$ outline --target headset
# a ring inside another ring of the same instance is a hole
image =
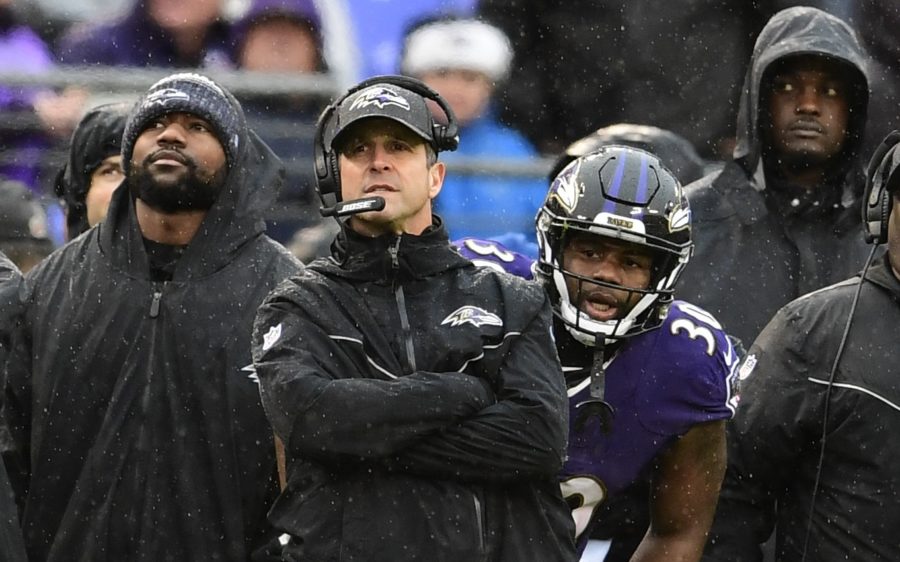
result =
[[[875,151],[867,167],[862,212],[866,242],[873,245],[863,268],[852,299],[849,313],[836,354],[829,373],[828,386],[825,394],[819,452],[802,552],[801,562],[805,562],[807,556],[816,500],[819,491],[821,477],[824,466],[827,432],[827,421],[830,410],[830,401],[834,382],[841,358],[845,349],[867,272],[873,261],[878,247],[887,242],[889,217],[893,203],[890,189],[900,178],[900,174],[896,173],[900,166],[900,154],[897,153],[900,142],[900,131],[896,130],[887,135]]]
[[[314,141],[314,155],[317,191],[323,205],[320,211],[324,216],[340,216],[373,210],[379,205],[375,200],[380,200],[381,209],[384,204],[382,198],[364,198],[373,202],[366,204],[361,198],[359,204],[352,202],[342,203],[338,155],[325,141],[326,133],[333,127],[334,115],[347,98],[366,88],[377,85],[391,85],[403,88],[437,103],[447,118],[447,124],[438,122],[432,118],[432,135],[436,151],[456,150],[459,140],[458,132],[459,128],[455,115],[447,102],[434,90],[418,79],[404,76],[384,75],[366,79],[350,89],[334,102],[325,108],[317,122]]]
[[[888,219],[892,206],[892,198],[890,187],[900,179],[900,174],[895,174],[898,168],[895,164],[900,157],[897,153],[897,146],[900,142],[900,131],[896,130],[887,135],[875,151],[867,167],[865,195],[863,202],[863,218],[866,242],[883,245],[887,240]]]

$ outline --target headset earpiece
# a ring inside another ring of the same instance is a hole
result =
[[[316,175],[317,191],[324,206],[331,206],[340,201],[340,190],[338,185],[339,177],[335,172],[331,161],[335,159],[334,153],[325,144],[325,132],[338,105],[334,103],[326,107],[318,120],[314,137],[314,163]]]
[[[900,131],[893,131],[886,137],[875,151],[869,162],[866,173],[865,194],[863,201],[863,218],[865,234],[865,238],[868,243],[881,244],[887,242],[888,232],[888,220],[892,206],[891,195],[889,187],[892,182],[900,180],[900,176],[892,177],[895,170],[892,162],[896,159],[895,153],[900,142]]]
[[[324,206],[329,207],[342,201],[338,160],[338,156],[326,143],[326,137],[336,112],[342,103],[354,93],[374,85],[383,84],[398,86],[437,103],[447,118],[447,124],[442,124],[433,120],[432,131],[436,149],[440,151],[453,151],[459,146],[458,127],[455,115],[447,102],[436,91],[414,78],[402,76],[376,76],[363,81],[350,89],[334,102],[325,108],[317,123],[314,140],[314,156],[317,186],[317,191]]]

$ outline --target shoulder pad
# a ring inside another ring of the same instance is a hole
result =
[[[460,254],[473,262],[476,266],[487,267],[515,275],[528,280],[533,279],[533,260],[524,255],[509,249],[498,242],[492,240],[473,238],[469,237],[460,239],[453,242]]]

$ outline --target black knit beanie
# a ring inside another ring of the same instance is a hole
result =
[[[162,79],[150,87],[148,91],[135,105],[126,124],[122,142],[123,169],[127,175],[129,170],[135,141],[153,120],[168,114],[182,112],[198,116],[209,122],[222,145],[229,169],[234,165],[240,143],[245,134],[246,124],[244,114],[240,104],[229,92],[207,77],[196,73],[177,73]]]

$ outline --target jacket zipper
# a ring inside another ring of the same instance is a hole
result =
[[[399,274],[399,247],[401,242],[402,236],[397,236],[396,240],[389,248],[389,252],[391,257],[392,277],[392,284],[394,288],[394,293],[399,313],[401,324],[402,337],[404,341],[406,354],[407,372],[410,373],[417,371],[414,346],[405,302],[405,296],[402,285],[398,280]]]
[[[152,297],[149,314],[150,318],[157,318],[159,315],[161,303],[161,300],[166,283],[164,282],[161,286],[154,284],[154,290],[152,294]]]
[[[148,376],[141,396],[140,409],[141,422],[139,431],[135,439],[135,453],[138,457],[138,461],[135,466],[134,485],[132,492],[137,497],[141,497],[145,492],[144,487],[147,482],[138,477],[142,466],[153,445],[147,428],[150,423],[148,415],[153,394],[153,382]],[[153,282],[152,287],[152,298],[148,317],[154,319],[159,316],[162,296],[167,283]],[[135,502],[129,509],[127,516],[133,518],[138,516],[137,511],[140,507],[140,502]],[[138,536],[134,535],[131,540],[136,540]]]
[[[473,492],[473,496],[475,516],[475,520],[477,528],[478,539],[478,547],[479,553],[484,554],[485,552],[485,531],[483,511],[481,502],[476,492]]]

